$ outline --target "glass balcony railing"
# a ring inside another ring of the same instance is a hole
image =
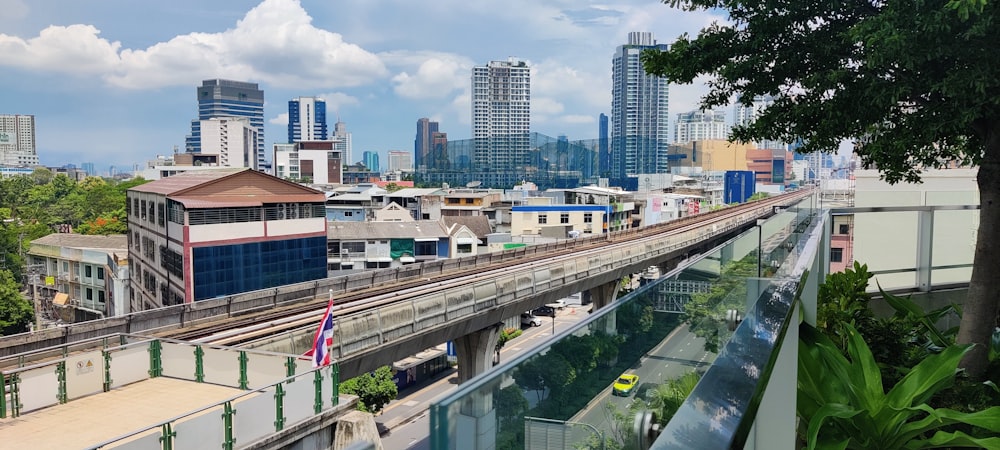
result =
[[[684,263],[682,267],[623,296],[545,345],[464,384],[454,394],[431,406],[431,447],[436,450],[458,448],[486,449],[739,448],[792,448],[795,444],[798,321],[814,323],[818,288],[833,261],[834,268],[858,260],[876,274],[871,287],[918,292],[967,285],[971,271],[977,206],[950,205],[816,209],[818,202],[812,199],[778,214],[708,254]]]
[[[691,396],[707,403],[682,407],[675,420],[688,431],[703,433],[732,441],[735,431],[747,426],[743,417],[752,417],[762,398],[763,387],[776,366],[773,361],[794,317],[794,298],[806,267],[821,273],[816,256],[822,228],[809,200],[800,205],[781,212],[713,251],[685,263],[683,267],[627,293],[545,345],[464,384],[454,394],[431,406],[431,448],[438,450],[458,448],[484,449],[629,448],[636,445],[634,429],[643,429],[649,446],[656,429],[663,428],[682,443],[691,438],[704,443],[707,436],[699,437],[673,430],[667,416],[685,397],[677,387],[701,382]],[[791,399],[788,432],[794,433],[794,378],[782,388]]]

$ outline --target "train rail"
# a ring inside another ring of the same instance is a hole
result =
[[[714,222],[722,222],[755,211],[790,205],[809,195],[811,191],[803,190],[741,205],[687,217],[662,224],[574,240],[573,245],[559,250],[512,260],[500,261],[489,266],[453,271],[433,276],[384,285],[345,294],[333,296],[335,316],[344,316],[442,290],[444,287],[470,283],[499,276],[515,269],[522,270],[553,263],[569,257],[578,257],[589,252],[607,251],[608,247],[618,244],[654,239],[698,229]],[[237,318],[156,334],[160,336],[214,345],[237,345],[285,332],[315,326],[328,301],[328,296],[319,296],[310,301]]]

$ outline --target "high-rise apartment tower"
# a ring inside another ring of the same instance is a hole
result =
[[[328,135],[326,116],[326,101],[316,97],[299,97],[288,102],[288,143],[303,141],[309,141],[326,140]]]
[[[696,110],[678,114],[675,124],[674,143],[684,144],[693,141],[716,140],[723,140],[728,139],[731,127],[727,122],[725,111],[718,110],[704,111],[700,111]]]
[[[530,128],[530,69],[527,63],[512,57],[505,61],[490,61],[487,65],[474,67],[472,73],[472,109],[474,146],[473,163],[476,170],[495,171],[503,171],[520,168],[523,170],[530,162],[529,158],[530,150],[529,138]]]
[[[656,43],[651,32],[629,32],[627,44],[619,46],[613,56],[611,134],[611,179],[621,180],[630,175],[646,173],[669,173],[667,156],[669,145],[668,81],[664,78],[647,74],[640,59],[641,54],[648,50],[667,51],[668,45]]]
[[[0,164],[16,166],[33,166],[39,164],[35,136],[35,123],[33,115],[18,115],[0,114]]]

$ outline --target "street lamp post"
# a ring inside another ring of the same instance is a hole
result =
[[[756,226],[758,230],[758,256],[757,267],[758,265],[757,277],[760,278],[762,277],[762,259],[763,255],[762,248],[762,236],[763,230],[762,226],[767,221],[764,219],[757,219]]]

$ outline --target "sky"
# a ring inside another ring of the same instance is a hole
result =
[[[140,2],[133,0],[0,0],[0,114],[34,114],[38,154],[43,165],[57,166],[92,162],[101,175],[113,164],[121,171],[182,148],[192,120],[197,117],[196,88],[202,80],[220,78],[258,83],[265,96],[265,148],[287,140],[287,101],[300,96],[322,96],[327,102],[330,130],[338,117],[352,134],[353,160],[360,160],[363,151],[377,151],[383,160],[389,150],[413,151],[417,120],[424,116],[436,121],[452,141],[471,137],[471,67],[514,57],[527,61],[532,69],[531,131],[553,136],[565,135],[571,140],[597,138],[599,113],[611,114],[611,60],[616,47],[626,42],[628,31],[651,31],[659,43],[670,43],[683,33],[693,34],[721,17],[705,12],[685,12],[654,1],[624,0],[608,3],[585,0],[436,0],[428,2],[405,0],[255,0]],[[704,84],[670,86],[671,127],[676,114],[696,109]]]

